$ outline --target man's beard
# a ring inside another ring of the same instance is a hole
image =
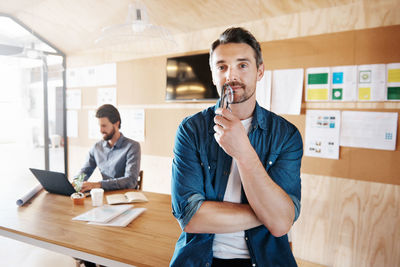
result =
[[[243,95],[239,97],[241,98],[236,99],[235,95],[235,91],[233,92],[234,94],[233,98],[233,102],[229,104],[237,104],[242,103],[246,101],[254,95],[255,91],[254,89],[249,96],[248,93],[246,89],[246,85],[242,83],[238,82],[230,82],[232,83],[228,83],[231,87],[238,86],[242,87],[243,93]]]
[[[111,133],[106,135],[106,136],[103,137],[103,140],[107,141],[112,139],[115,133],[115,129],[113,128]]]

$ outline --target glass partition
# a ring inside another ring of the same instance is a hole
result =
[[[35,168],[66,172],[67,168],[66,156],[67,152],[66,148],[65,97],[65,55],[38,36],[26,26],[13,18],[0,15],[0,122],[2,126],[0,132],[0,179],[3,185],[1,192],[14,195],[23,193],[33,187],[37,182],[28,168]]]

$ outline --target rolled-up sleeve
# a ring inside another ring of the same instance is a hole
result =
[[[204,177],[201,160],[196,145],[195,135],[193,129],[185,119],[178,128],[175,140],[174,153],[174,157],[172,165],[172,178],[171,187],[172,209],[173,214],[178,221],[182,229],[184,229],[192,217],[200,207],[205,199],[204,186]]]
[[[86,174],[85,175],[85,179],[83,180],[87,181],[94,171],[96,169],[97,165],[94,154],[95,152],[95,146],[93,146],[90,150],[86,158],[86,160],[81,170],[75,177],[77,177],[82,173]]]
[[[301,197],[301,181],[300,174],[301,160],[303,153],[303,145],[301,136],[298,130],[293,126],[292,131],[287,135],[287,139],[285,140],[280,153],[273,165],[268,172],[271,177],[289,196],[292,200],[294,204],[295,212],[295,216],[294,221],[296,221],[299,216],[301,207],[300,203]]]

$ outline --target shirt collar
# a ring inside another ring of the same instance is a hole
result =
[[[253,113],[252,128],[254,128],[254,130],[257,126],[264,130],[267,130],[267,127],[268,121],[270,117],[270,113],[268,112],[267,112],[265,117],[263,110],[261,106],[260,107],[257,101],[256,104],[255,109]]]
[[[121,146],[123,142],[126,137],[125,138],[121,132],[120,131],[120,136],[116,143],[115,143],[114,147],[118,148],[119,147]],[[108,142],[109,141],[104,140],[103,141],[103,147],[108,147],[109,149]]]

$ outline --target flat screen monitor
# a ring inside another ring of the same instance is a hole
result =
[[[168,101],[216,101],[219,96],[216,88],[212,81],[212,77],[209,64],[209,53],[202,54],[167,58],[167,85],[165,99]]]

